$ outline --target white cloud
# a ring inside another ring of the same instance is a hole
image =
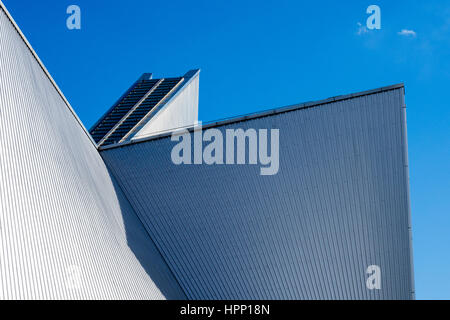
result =
[[[403,29],[397,33],[401,36],[410,37],[408,36],[415,37],[416,37],[416,32],[413,30]]]
[[[358,28],[357,35],[361,35],[367,33],[368,31],[367,27],[362,25],[359,21],[358,24],[357,22]]]

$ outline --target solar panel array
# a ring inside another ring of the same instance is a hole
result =
[[[162,102],[183,79],[181,76],[174,78],[157,79],[149,80],[144,80],[138,83],[104,118],[91,132],[94,139],[99,145],[107,145],[120,142],[144,117]]]
[[[157,80],[143,80],[138,83],[135,86],[102,120],[91,132],[92,137],[97,143],[102,140],[117,123],[134,107],[157,82]]]

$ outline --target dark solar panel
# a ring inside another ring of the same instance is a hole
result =
[[[175,87],[183,78],[179,77],[180,78],[167,78],[162,80],[162,81],[156,88],[113,132],[102,144],[103,145],[113,144],[118,142],[136,126],[141,119],[142,119]]]
[[[93,138],[97,143],[122,119],[131,109],[138,102],[142,99],[145,95],[159,80],[142,80],[111,110],[95,128],[91,130],[91,134]]]

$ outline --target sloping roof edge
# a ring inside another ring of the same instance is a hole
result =
[[[270,116],[278,114],[303,109],[307,109],[331,103],[350,99],[389,91],[399,89],[404,89],[404,83],[400,83],[391,85],[355,93],[336,96],[325,99],[295,104],[259,112],[224,119],[201,124],[203,129],[211,128],[239,122]],[[184,129],[190,131],[195,130],[195,126],[191,126],[184,128],[175,128],[170,132],[166,131],[163,133],[146,137],[100,147],[99,151],[122,147],[143,142],[160,139],[171,136],[173,131]]]
[[[1,0],[0,1],[0,8],[6,15],[16,30],[19,35],[22,39],[48,78],[58,93],[85,133],[88,137],[92,144],[97,148],[97,146],[95,142],[86,128],[82,122],[79,118],[61,90],[52,77],[39,57],[30,44],[9,12]]]

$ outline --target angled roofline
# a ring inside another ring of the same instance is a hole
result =
[[[152,73],[145,73],[141,75],[141,77],[136,80],[125,92],[105,113],[98,119],[94,125],[93,124],[89,130],[89,132],[90,132],[96,128],[115,108],[136,86],[140,81],[145,80],[150,80],[154,77]]]
[[[159,105],[155,109],[150,110],[148,114],[143,118],[144,120],[137,126],[130,131],[127,135],[125,141],[129,141],[155,116],[161,111],[183,91],[183,89],[187,87],[195,78],[199,76],[201,69],[191,69],[182,77],[183,79],[182,83],[176,87],[174,91]]]
[[[22,39],[43,71],[62,99],[81,127],[92,143],[97,149],[97,145],[93,139],[89,132],[81,121],[68,101],[55,81],[52,77],[39,57],[30,44],[25,36],[1,0],[0,1],[0,8],[6,15],[19,35]]]
[[[320,100],[301,103],[268,110],[235,117],[227,118],[202,124],[202,129],[217,127],[229,124],[241,122],[288,112],[316,107],[327,104],[350,99],[399,89],[405,89],[404,83],[399,83],[397,84],[391,85],[355,93],[336,96]],[[100,151],[123,147],[139,143],[165,138],[171,136],[173,132],[184,129],[190,132],[194,131],[197,127],[197,125],[179,128],[173,128],[171,131],[166,129],[163,133],[123,142],[99,147]]]

